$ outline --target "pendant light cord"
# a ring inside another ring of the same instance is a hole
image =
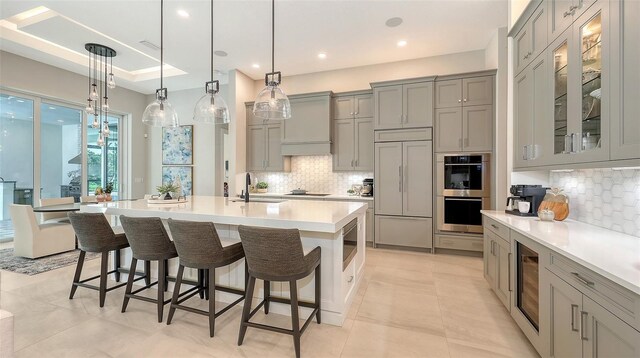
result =
[[[214,41],[214,15],[213,4],[213,0],[211,0],[210,10],[211,12],[210,17],[211,15],[211,20],[210,18],[211,24],[211,42],[210,49],[211,69],[211,80],[213,83],[214,79],[214,47],[213,49]]]
[[[276,72],[275,71],[274,61],[275,57],[274,54],[275,42],[274,37],[275,39],[275,0],[272,0],[272,73]]]
[[[164,88],[163,83],[163,48],[164,50],[163,43],[163,4],[164,0],[161,0],[161,14],[160,18],[161,26],[161,35],[160,33],[161,43],[160,47],[161,53],[161,66],[160,71],[161,75],[160,82],[160,89]]]

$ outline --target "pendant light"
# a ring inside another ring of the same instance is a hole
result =
[[[110,60],[112,70],[112,59],[117,55],[116,51],[109,47],[100,44],[92,43],[86,43],[85,48],[89,53],[88,79],[89,81],[89,93],[85,110],[88,116],[93,116],[92,128],[99,130],[98,138],[96,142],[98,146],[105,146],[105,138],[108,138],[110,134],[108,118],[109,106],[108,90],[115,88],[115,80],[111,69],[108,73],[108,64]]]
[[[225,101],[219,93],[219,81],[214,79],[214,51],[213,47],[214,37],[214,23],[213,0],[211,0],[211,35],[210,56],[211,74],[210,81],[205,83],[205,94],[196,104],[193,117],[194,121],[215,124],[225,124],[230,122],[228,108]]]
[[[265,87],[259,93],[254,103],[253,112],[256,117],[261,118],[266,121],[270,119],[277,120],[291,118],[291,106],[288,98],[279,86],[281,82],[281,71],[275,72],[274,68],[274,58],[275,18],[275,0],[272,0],[272,64],[271,73],[265,73]]]
[[[167,100],[167,89],[163,85],[163,49],[163,20],[164,0],[161,0],[160,28],[160,50],[161,54],[160,59],[160,88],[156,90],[156,100],[149,104],[143,113],[142,122],[147,125],[159,127],[178,127],[179,125],[177,114],[171,105]]]

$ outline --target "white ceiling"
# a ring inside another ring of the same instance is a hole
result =
[[[507,0],[493,0],[335,1],[277,0],[276,5],[276,71],[280,70],[286,76],[482,49],[486,47],[495,29],[507,25]],[[98,42],[111,45],[120,55],[113,60],[118,69],[119,85],[145,93],[153,93],[159,84],[157,79],[159,52],[146,47],[138,42],[147,40],[159,45],[159,1],[94,0],[90,1],[45,1],[1,0],[0,5],[0,18],[15,22],[15,16],[40,6],[53,10],[46,16],[34,17],[12,30],[0,26],[0,49],[82,74],[86,73],[84,42]],[[256,79],[263,78],[265,71],[270,70],[270,1],[261,0],[247,1],[215,0],[215,50],[225,50],[229,55],[215,58],[216,68],[224,72],[236,68]],[[171,66],[165,85],[172,91],[203,86],[209,75],[209,0],[190,1],[165,0],[165,63]],[[401,17],[404,21],[400,26],[393,28],[386,27],[384,22],[391,17]],[[190,17],[185,19],[177,15],[179,9],[189,11]],[[401,38],[409,43],[401,49],[395,45]],[[326,52],[327,58],[321,61],[317,56],[318,52]],[[260,63],[261,69],[252,68],[253,63]]]

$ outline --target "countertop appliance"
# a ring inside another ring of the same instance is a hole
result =
[[[436,205],[437,227],[440,232],[481,234],[483,231],[481,210],[490,209],[490,154],[483,153],[473,154],[438,154],[436,158],[436,182],[437,194]]]
[[[370,197],[374,195],[374,187],[373,189],[374,183],[374,179],[372,178],[367,178],[363,180],[361,196],[366,197]]]
[[[504,211],[509,214],[521,216],[537,216],[538,212],[538,208],[544,197],[548,188],[544,187],[541,185],[512,185],[510,189],[511,196],[507,198],[507,209]],[[518,202],[525,201],[530,203],[529,211],[525,213],[518,210]]]

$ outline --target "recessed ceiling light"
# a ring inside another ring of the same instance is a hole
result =
[[[228,56],[228,53],[224,51],[220,50],[216,50],[214,53],[215,55],[220,57],[224,57]]]
[[[386,26],[391,27],[396,27],[402,24],[403,20],[402,18],[398,17],[394,17],[390,18],[385,22]]]
[[[255,63],[251,65],[253,66],[251,67],[258,69],[260,68],[260,65],[256,63]]]
[[[318,58],[321,59],[326,59],[327,55],[326,53],[322,52],[318,54]]]
[[[177,13],[180,17],[185,18],[189,18],[190,16],[190,14],[185,10],[181,9],[177,11]]]
[[[407,41],[405,40],[401,40],[397,42],[397,46],[399,47],[403,47],[407,45]]]

